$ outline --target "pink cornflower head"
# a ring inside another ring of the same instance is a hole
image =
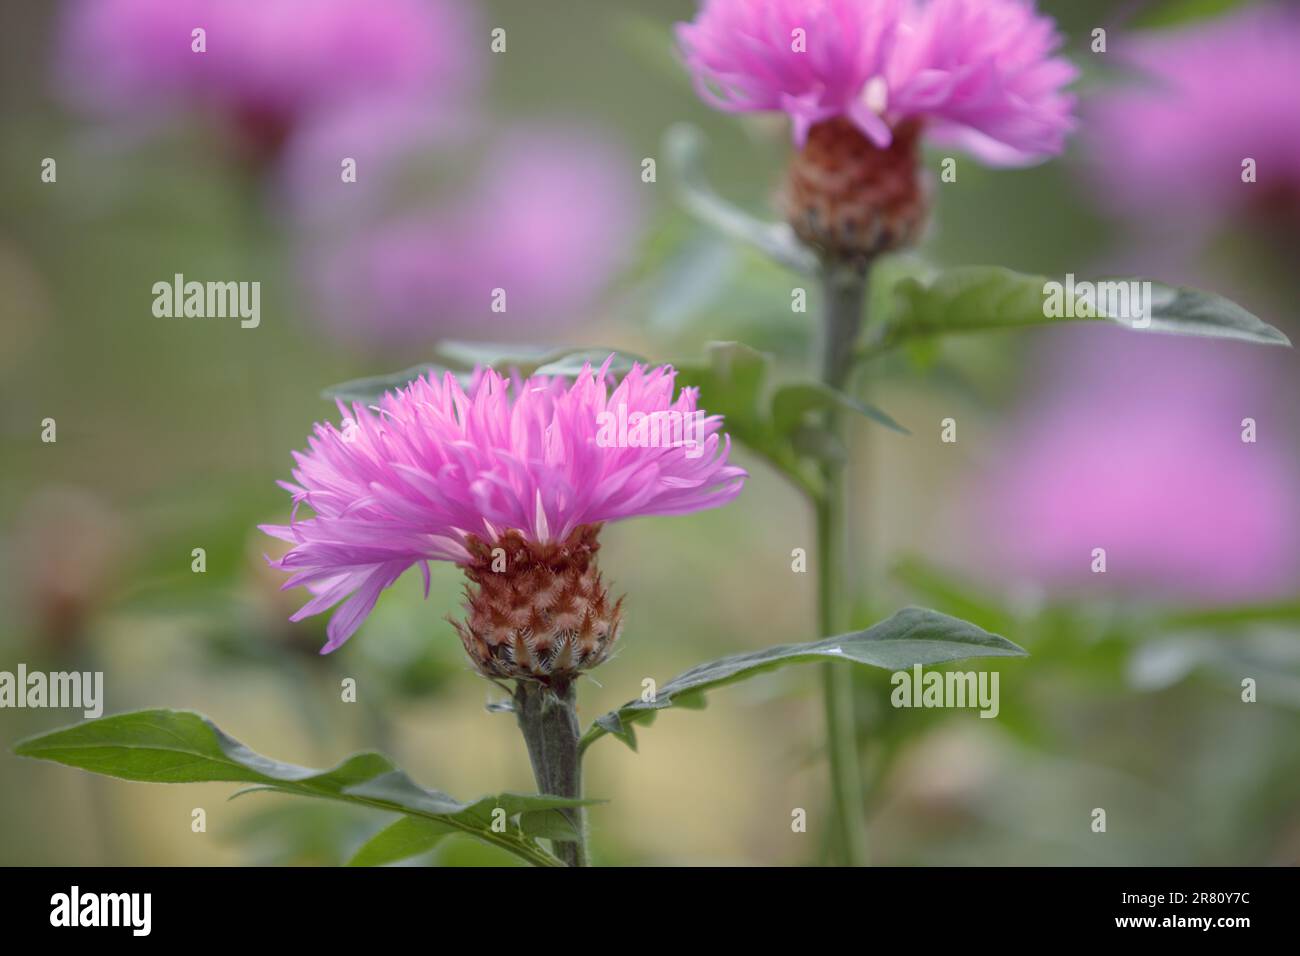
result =
[[[1296,106],[1296,90],[1300,88],[1300,10],[1289,4],[1248,7],[1235,14],[1171,31],[1115,38],[1112,52],[1134,78],[1089,98],[1086,142],[1098,187],[1094,193],[1114,212],[1148,230],[1151,224],[1168,224],[1171,233],[1204,233],[1225,218],[1276,219],[1300,220],[1300,113]],[[1245,182],[1243,162],[1254,160],[1256,182]]]
[[[837,118],[847,119],[878,148],[889,147],[894,127],[912,118],[929,120],[940,138],[955,140],[992,164],[1020,164],[1060,152],[1072,122],[1073,98],[1061,91],[1078,74],[1073,66],[1054,55],[1061,44],[1052,21],[1036,13],[1032,0],[707,0],[695,22],[678,26],[679,42],[702,97],[713,106],[730,112],[783,111],[791,117],[796,145],[804,146],[814,125]]]
[[[447,98],[472,87],[477,73],[472,44],[473,17],[463,0],[76,0],[65,9],[56,61],[58,83],[68,99],[81,108],[109,116],[138,117],[192,113],[211,114],[245,149],[260,157],[275,152],[292,129],[306,117],[360,99],[374,102],[393,97]],[[203,51],[196,51],[195,30],[202,30]]]
[[[292,573],[284,588],[306,585],[315,596],[294,615],[294,621],[340,605],[328,625],[324,654],[337,649],[356,631],[383,591],[412,566],[420,566],[428,591],[430,561],[452,561],[467,574],[465,620],[455,625],[475,666],[486,676],[551,681],[566,680],[602,661],[619,635],[622,601],[611,601],[594,562],[601,523],[644,515],[679,515],[722,505],[738,495],[747,473],[727,462],[731,440],[721,432],[721,419],[698,410],[696,389],[684,388],[674,397],[674,369],[635,366],[615,384],[607,363],[598,369],[586,366],[571,384],[563,377],[506,378],[492,370],[477,371],[468,391],[451,375],[421,378],[383,398],[377,406],[340,406],[342,425],[318,424],[305,452],[295,454],[294,481],[280,484],[293,495],[294,515],[286,526],[264,526],[262,530],[293,545],[273,566]],[[650,441],[654,428],[620,432],[613,422],[650,422],[681,422],[679,434]],[[315,513],[308,518],[297,514],[304,504]]]
[[[837,117],[847,117],[878,145],[888,145],[890,134],[879,95],[903,4],[901,0],[707,0],[695,21],[677,25],[678,41],[701,97],[712,106],[728,112],[783,111],[791,117],[796,144],[803,145],[813,124]]]
[[[678,26],[679,46],[704,100],[728,112],[781,111],[791,116],[794,141],[802,151],[791,167],[785,191],[786,216],[804,241],[834,253],[869,255],[915,242],[926,214],[916,169],[921,135],[968,150],[991,166],[1026,165],[1060,153],[1073,124],[1074,98],[1063,90],[1078,74],[1069,62],[1055,55],[1062,43],[1052,20],[1038,14],[1031,0],[706,0],[696,21]]]
[[[1056,55],[1063,42],[1052,20],[1036,12],[1033,0],[930,0],[910,3],[887,70],[887,114],[899,119],[922,118],[931,141],[963,148],[992,166],[1025,166],[1060,153],[1074,122],[1075,97],[1063,91],[1079,75],[1076,66]]]

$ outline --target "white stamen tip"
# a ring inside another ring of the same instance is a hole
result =
[[[882,75],[877,75],[869,80],[864,87],[861,95],[863,103],[874,113],[878,115],[883,115],[888,107],[888,87],[886,79]]]

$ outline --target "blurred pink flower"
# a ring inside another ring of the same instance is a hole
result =
[[[341,405],[342,427],[319,423],[305,453],[295,453],[294,483],[280,482],[294,497],[294,516],[288,526],[264,526],[263,530],[294,545],[274,566],[292,573],[284,588],[306,585],[315,595],[292,619],[314,615],[344,602],[330,621],[324,653],[337,649],[357,630],[382,591],[412,566],[420,565],[427,585],[431,559],[470,565],[482,542],[491,545],[515,531],[522,546],[562,546],[585,527],[638,516],[683,514],[722,505],[740,493],[746,472],[727,463],[730,446],[718,416],[698,416],[697,447],[624,447],[602,440],[603,414],[623,406],[628,414],[674,411],[692,419],[697,413],[697,391],[685,387],[675,399],[672,367],[634,368],[615,385],[607,369],[586,366],[571,385],[563,378],[506,379],[491,370],[479,372],[467,393],[453,377],[420,379],[384,397],[375,410],[358,403],[349,410]],[[582,546],[594,551],[594,529],[579,536]],[[303,504],[316,513],[304,519],[296,514]]]
[[[390,205],[409,210],[411,188],[430,178],[427,164],[441,159],[449,165],[481,135],[480,116],[458,104],[397,98],[373,102],[359,102],[320,113],[300,125],[285,145],[277,170],[274,197],[280,201],[284,219],[303,233],[355,229],[358,222],[373,217]],[[343,177],[344,160],[355,163],[355,176]]]
[[[441,336],[470,333],[483,339],[522,329],[534,335],[540,328],[574,323],[624,261],[636,241],[639,219],[636,166],[608,143],[583,130],[516,130],[490,141],[487,154],[456,189],[418,205],[406,194],[402,211],[340,224],[322,242],[305,237],[303,275],[315,304],[314,312],[339,339],[382,348],[429,342]],[[337,159],[331,156],[320,160],[337,181]],[[504,293],[503,309],[493,309],[497,289]]]
[[[1300,116],[1295,95],[1300,86],[1300,11],[1291,5],[1269,5],[1174,31],[1116,38],[1113,51],[1136,75],[1136,82],[1091,97],[1087,114],[1088,148],[1095,166],[1099,197],[1114,210],[1140,221],[1156,216],[1160,221],[1207,224],[1228,214],[1250,208],[1262,209],[1283,199],[1294,216],[1300,199]],[[1243,183],[1243,160],[1256,160],[1258,183]]]
[[[847,118],[879,148],[890,145],[893,128],[910,119],[926,119],[940,142],[952,142],[994,165],[1022,165],[1060,152],[1073,123],[1074,98],[1061,90],[1078,74],[1070,63],[1054,55],[1061,43],[1051,19],[1038,15],[1031,0],[706,0],[695,22],[677,26],[680,46],[701,96],[713,106],[729,112],[784,111],[792,118],[794,141],[802,147],[813,125],[839,117]]]
[[[965,149],[991,165],[1022,166],[1062,152],[1066,135],[1074,128],[1075,97],[1062,91],[1079,75],[1076,66],[1055,54],[1063,42],[1052,20],[1037,13],[1032,0],[914,0],[910,5],[887,70],[890,114],[900,119],[914,116],[928,119],[927,134],[932,141]]]
[[[1286,594],[1295,588],[1300,567],[1300,503],[1297,499],[1296,423],[1279,410],[1279,383],[1270,380],[1268,360],[1227,344],[1087,330],[1069,334],[1041,371],[1051,387],[1006,437],[985,490],[986,516],[980,534],[1004,570],[1023,580],[1057,591],[1093,592],[1102,589],[1150,598],[1178,597],[1199,601],[1247,600]],[[1106,549],[1106,574],[1091,573],[1094,548]],[[1243,442],[1243,419],[1256,420],[1257,442]]]
[[[477,70],[472,51],[473,16],[462,0],[75,0],[65,11],[57,58],[59,82],[69,99],[81,107],[100,113],[134,115],[191,110],[214,113],[248,145],[265,154],[277,148],[291,129],[306,116],[353,100],[411,96],[448,99],[472,86]],[[192,30],[204,29],[206,52],[193,52]]]

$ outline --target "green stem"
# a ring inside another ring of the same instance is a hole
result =
[[[576,689],[571,681],[547,686],[531,681],[518,681],[514,697],[516,717],[525,741],[539,791],[550,795],[580,799],[582,795],[581,756],[579,745],[581,733],[576,711]],[[585,815],[581,807],[562,810],[579,836],[577,841],[552,841],[555,854],[569,866],[587,866]]]
[[[833,808],[837,830],[843,841],[844,859],[851,867],[866,863],[866,833],[861,811],[862,778],[859,763],[853,697],[852,675],[849,669],[831,662],[823,666],[823,684]],[[844,463],[827,460],[821,466],[823,488],[815,503],[819,585],[818,592],[819,633],[828,636],[847,630],[844,575],[846,565]],[[821,381],[841,391],[850,379],[856,342],[861,329],[866,291],[866,269],[826,265],[824,275],[824,308],[821,351]],[[841,413],[835,408],[826,413],[824,424],[830,434],[844,443],[844,431]]]

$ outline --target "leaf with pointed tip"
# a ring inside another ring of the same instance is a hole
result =
[[[1086,287],[1076,281],[1074,301],[1066,301],[1067,284],[1041,276],[1023,274],[1001,267],[963,267],[929,274],[902,277],[891,289],[890,308],[862,352],[868,357],[919,339],[942,335],[1052,325],[1067,321],[1106,321],[1137,331],[1229,339],[1267,345],[1291,345],[1288,337],[1238,305],[1220,296],[1193,289],[1172,287],[1142,279],[1101,280]],[[1091,310],[1086,308],[1081,289],[1095,289]],[[1150,303],[1141,302],[1149,281]],[[1134,288],[1139,299],[1131,301]]]
[[[328,387],[322,391],[322,398],[333,400],[341,400],[349,404],[358,402],[367,405],[377,404],[385,394],[402,389],[416,379],[425,376],[440,377],[450,370],[445,366],[434,363],[423,363],[398,372],[352,380]]]
[[[790,443],[777,437],[763,405],[771,364],[769,356],[738,342],[712,342],[707,345],[703,358],[673,363],[677,372],[676,381],[680,387],[693,387],[699,390],[701,406],[710,413],[723,416],[725,431],[736,441],[765,458],[800,487],[811,493],[813,480]]]
[[[596,802],[537,795],[502,793],[463,803],[444,793],[420,787],[381,753],[359,753],[326,770],[315,770],[277,761],[256,753],[221,731],[208,719],[194,712],[158,709],[113,715],[30,738],[14,747],[18,755],[53,761],[121,779],[155,783],[235,782],[284,793],[321,798],[413,815],[444,825],[500,847],[537,866],[563,865],[539,846],[529,834],[518,827],[499,833],[492,825],[495,811],[503,810],[507,819],[538,811],[586,805]]]
[[[581,374],[584,367],[589,365],[594,369],[599,369],[606,361],[610,359],[609,370],[618,377],[629,372],[634,364],[646,365],[647,361],[639,356],[610,349],[587,349],[564,354],[539,366],[529,374],[573,378]]]
[[[917,664],[928,665],[975,657],[1026,657],[1026,652],[1016,644],[967,622],[927,609],[907,608],[866,630],[801,644],[782,645],[727,657],[691,668],[660,687],[652,703],[637,698],[597,719],[584,736],[580,747],[584,750],[603,735],[612,734],[635,750],[634,724],[645,721],[659,710],[677,706],[683,695],[695,696],[787,665],[810,662],[841,661],[870,665],[892,671],[905,670]]]
[[[456,342],[444,342],[437,347],[438,355],[454,368],[470,371],[477,367],[491,367],[503,374],[517,372],[524,377],[542,375],[574,378],[588,365],[597,370],[610,359],[610,370],[617,375],[625,374],[635,363],[646,364],[644,358],[609,348],[545,348],[537,346],[499,346],[488,343]]]
[[[854,412],[901,434],[910,435],[910,431],[901,425],[886,413],[826,384],[814,382],[801,382],[780,386],[773,395],[772,402],[773,423],[779,433],[787,434],[805,422],[809,413],[837,407]]]
[[[570,818],[559,809],[549,808],[525,811],[519,815],[518,822],[521,831],[531,836],[562,842],[574,842],[581,838],[578,830]]]
[[[1184,287],[1171,287],[1153,282],[1149,331],[1154,332],[1236,340],[1258,344],[1291,347],[1291,342],[1284,333],[1263,321],[1235,302],[1208,292]],[[1121,316],[1110,319],[1132,329],[1133,324]],[[1140,282],[1146,280],[1119,280]]]
[[[354,867],[364,867],[379,866],[400,861],[430,851],[445,837],[459,831],[453,827],[440,821],[410,816],[403,816],[371,837],[356,853],[346,865]]]
[[[610,371],[617,376],[628,372],[634,363],[646,363],[641,357],[611,349],[579,349],[532,346],[504,346],[487,343],[443,342],[437,349],[441,362],[420,364],[398,372],[353,380],[326,388],[322,393],[323,398],[374,405],[387,393],[401,389],[423,375],[440,377],[450,371],[462,385],[468,389],[475,367],[491,367],[503,374],[518,373],[523,376],[543,375],[575,378],[587,363],[597,369],[610,359]]]
[[[664,137],[664,152],[669,170],[674,179],[680,203],[695,217],[730,238],[754,247],[777,263],[803,275],[814,275],[819,269],[818,256],[798,239],[788,224],[762,221],[725,200],[709,185],[702,170],[703,134],[690,124],[679,123],[670,128]]]

